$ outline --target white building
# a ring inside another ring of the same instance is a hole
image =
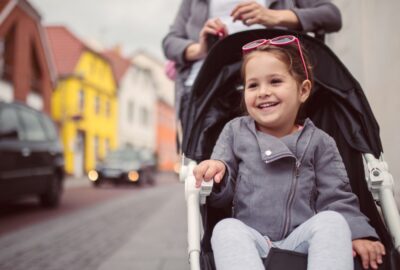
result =
[[[166,76],[164,68],[165,67],[165,63],[145,52],[141,51],[134,54],[132,60],[134,65],[144,70],[150,70],[151,74],[157,94],[157,108],[153,111],[157,114],[156,141],[156,152],[158,159],[158,166],[159,170],[168,171],[176,170],[177,162],[180,160],[177,154],[176,139],[176,127],[174,103],[174,83]]]
[[[139,148],[144,148],[154,152],[156,144],[156,105],[157,99],[156,84],[151,72],[148,68],[139,65],[128,59],[124,58],[115,51],[106,52],[106,54],[113,64],[114,72],[118,82],[119,115],[118,130],[118,142],[119,146],[130,145]]]
[[[165,102],[171,106],[174,106],[174,82],[167,78],[165,74],[164,63],[158,59],[147,53],[143,51],[138,51],[140,52],[135,53],[132,59],[134,64],[146,69],[151,70],[152,75],[156,85],[157,96]]]

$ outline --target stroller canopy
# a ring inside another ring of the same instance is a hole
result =
[[[184,104],[182,120],[183,132],[182,149],[186,156],[194,160],[202,160],[209,157],[220,132],[226,122],[233,118],[242,114],[241,101],[241,91],[237,89],[241,86],[240,70],[242,54],[241,48],[245,43],[262,38],[270,38],[281,35],[296,35],[308,52],[314,73],[314,84],[311,96],[305,107],[305,116],[311,118],[316,125],[332,135],[338,128],[350,147],[364,153],[371,153],[378,158],[383,150],[379,136],[379,127],[360,85],[333,52],[323,43],[318,40],[307,35],[281,30],[265,29],[241,32],[228,36],[216,44],[211,50],[195,82],[190,96],[185,98],[189,100]]]

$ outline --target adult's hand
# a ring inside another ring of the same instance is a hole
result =
[[[189,61],[193,61],[205,58],[208,50],[207,45],[207,35],[215,35],[221,37],[225,37],[228,33],[225,24],[218,18],[216,18],[207,20],[202,29],[199,35],[199,43],[193,43],[186,48],[185,54],[185,58]]]
[[[300,27],[299,21],[296,15],[293,11],[289,10],[275,10],[269,9],[265,7],[254,1],[248,2],[243,2],[239,4],[232,10],[231,15],[234,21],[238,20],[242,21],[245,25],[249,26],[255,24],[261,24],[267,27],[271,27],[280,26],[286,27],[290,29],[296,29]]]

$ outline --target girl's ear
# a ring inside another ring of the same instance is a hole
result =
[[[300,87],[299,96],[301,102],[303,103],[307,100],[310,95],[311,91],[311,87],[312,85],[310,80],[304,80],[301,85]]]

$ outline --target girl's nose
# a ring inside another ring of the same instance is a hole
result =
[[[263,86],[259,88],[258,95],[259,97],[270,96],[271,94],[271,90],[270,92],[269,87],[265,86]]]

